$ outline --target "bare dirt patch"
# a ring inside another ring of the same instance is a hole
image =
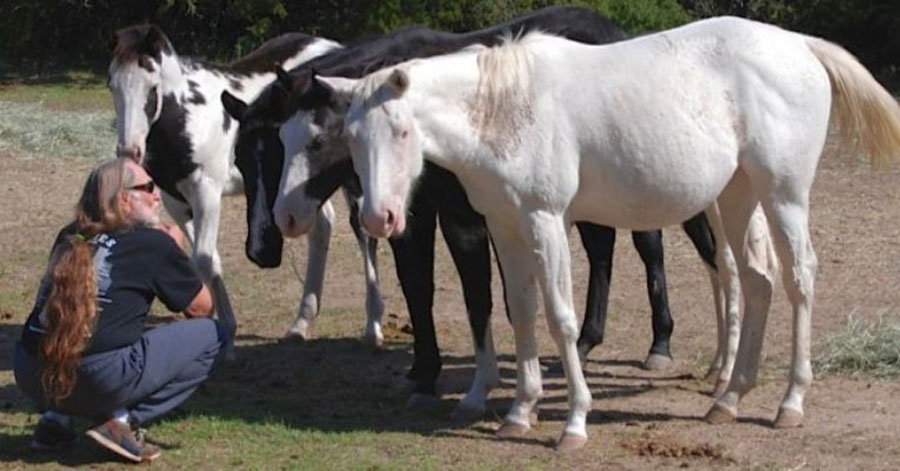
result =
[[[439,458],[441,468],[468,468],[479,455],[488,468],[587,469],[699,468],[704,469],[896,469],[900,460],[900,381],[832,376],[817,377],[807,397],[805,425],[795,430],[773,430],[770,425],[786,386],[791,334],[791,310],[780,288],[769,319],[759,387],[744,399],[737,424],[713,427],[700,420],[711,403],[710,387],[700,379],[714,351],[715,325],[707,276],[689,241],[677,228],[665,231],[669,299],[676,324],[672,341],[675,364],[667,372],[648,372],[639,368],[650,344],[650,322],[643,268],[626,232],[618,233],[607,339],[590,357],[585,369],[595,405],[588,419],[590,440],[585,450],[561,457],[549,449],[563,425],[567,408],[565,381],[559,376],[546,373],[538,424],[525,441],[499,441],[492,435],[515,392],[515,366],[512,330],[504,315],[499,279],[495,270],[493,331],[501,364],[502,386],[491,394],[488,417],[474,424],[454,425],[445,417],[468,387],[473,371],[472,347],[458,281],[442,242],[438,246],[435,311],[439,342],[445,356],[441,381],[442,401],[437,411],[422,413],[404,412],[404,375],[411,362],[411,339],[405,307],[385,243],[379,250],[386,311],[386,349],[373,352],[359,341],[364,321],[363,263],[346,222],[346,208],[337,198],[338,219],[330,251],[322,313],[314,327],[316,340],[302,344],[279,342],[296,313],[306,252],[306,241],[288,241],[283,267],[263,272],[244,259],[244,207],[241,199],[229,199],[225,205],[220,239],[228,286],[239,321],[239,362],[215,378],[188,403],[190,409],[253,423],[274,414],[287,423],[320,430],[367,430],[408,434],[414,445]],[[900,312],[900,191],[900,165],[873,172],[867,164],[828,157],[821,163],[812,197],[811,229],[819,260],[813,323],[814,339],[842,328],[848,313],[869,321],[882,312]],[[0,350],[7,352],[30,306],[55,231],[67,220],[90,161],[61,159],[31,160],[0,151],[0,326]],[[6,353],[0,356],[0,404],[19,411],[28,405],[15,389]],[[576,311],[582,311],[587,282],[586,262],[577,239],[571,239]],[[539,322],[542,362],[554,362],[555,351],[543,321]],[[406,448],[386,446],[382,453],[404,455]]]

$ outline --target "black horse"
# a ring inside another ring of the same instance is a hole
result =
[[[539,30],[590,44],[604,44],[628,38],[610,19],[583,8],[549,7],[495,27],[464,34],[450,34],[414,27],[329,53],[280,75],[253,103],[247,105],[226,93],[222,98],[227,110],[241,122],[237,153],[239,161],[252,162],[244,167],[260,171],[257,175],[243,174],[246,179],[256,178],[255,186],[267,199],[270,210],[276,205],[271,196],[278,194],[282,214],[286,198],[306,201],[304,216],[314,213],[315,205],[326,201],[341,184],[359,191],[349,158],[349,152],[333,129],[339,129],[343,110],[313,78],[315,74],[356,78],[378,69],[415,58],[448,53],[473,44],[495,45],[504,36]],[[487,392],[498,380],[489,326],[491,308],[489,235],[483,217],[473,209],[455,175],[428,162],[410,202],[408,228],[402,237],[389,239],[414,329],[414,364],[408,376],[414,383],[412,401],[436,397],[436,381],[442,367],[432,319],[434,245],[436,221],[439,221],[462,282],[469,321],[476,344],[476,379],[459,410],[482,412]],[[582,357],[603,340],[615,229],[587,223],[576,224],[590,261],[590,282],[584,324],[577,344]],[[633,240],[647,268],[647,284],[653,312],[652,321],[654,335],[647,366],[662,366],[671,361],[669,341],[673,326],[666,295],[661,231],[633,232]],[[282,173],[285,149],[279,137],[279,128],[291,119],[290,127],[301,122],[306,126],[300,147],[290,151],[291,158],[305,158],[318,163],[296,187],[286,189]],[[700,214],[683,225],[704,261],[714,269],[715,245],[704,215]],[[277,221],[285,233],[299,233],[305,218],[288,213]],[[272,222],[274,214],[257,214],[254,218],[261,225],[248,228],[252,232]],[[357,208],[351,208],[351,223],[358,232]],[[281,177],[281,188],[272,185]],[[299,150],[307,155],[292,155]]]

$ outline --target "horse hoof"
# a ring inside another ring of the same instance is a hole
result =
[[[719,397],[726,392],[727,389],[730,382],[730,380],[721,380],[716,382],[716,385],[711,395],[715,398]]]
[[[789,428],[794,428],[802,426],[804,418],[803,412],[790,408],[780,408],[776,418],[773,424],[774,428],[778,429]]]
[[[531,427],[524,425],[510,422],[506,422],[497,430],[496,435],[500,438],[524,438],[528,433]]]
[[[383,337],[376,336],[372,335],[366,335],[364,338],[364,342],[374,348],[381,348],[383,345]]]
[[[466,422],[466,423],[478,421],[484,416],[485,410],[483,407],[477,407],[460,402],[451,414],[451,419],[456,422]]]
[[[308,340],[309,336],[309,332],[308,325],[299,325],[295,324],[285,333],[284,338],[286,340],[296,340],[302,342]]]
[[[647,370],[654,371],[662,371],[667,369],[672,366],[673,362],[672,358],[668,356],[653,353],[648,356],[643,364],[643,368]]]
[[[585,436],[568,433],[563,433],[556,443],[554,447],[556,451],[565,453],[566,452],[570,452],[584,447],[587,442],[587,437]]]
[[[705,416],[704,419],[708,424],[716,425],[732,423],[736,418],[736,414],[727,408],[716,403],[710,409]]]
[[[406,408],[412,410],[430,410],[438,406],[439,400],[436,396],[427,394],[418,393],[414,393],[409,396],[406,404]]]

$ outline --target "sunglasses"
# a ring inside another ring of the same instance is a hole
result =
[[[142,184],[135,185],[128,187],[128,190],[136,190],[152,194],[156,187],[155,183],[152,179]]]

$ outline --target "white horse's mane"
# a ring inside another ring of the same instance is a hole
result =
[[[479,77],[477,91],[469,108],[470,121],[485,142],[500,156],[507,155],[508,151],[518,143],[521,130],[533,121],[532,105],[536,95],[533,81],[534,57],[530,48],[533,44],[553,36],[539,31],[532,31],[522,35],[504,34],[499,45],[479,51],[477,58]]]

